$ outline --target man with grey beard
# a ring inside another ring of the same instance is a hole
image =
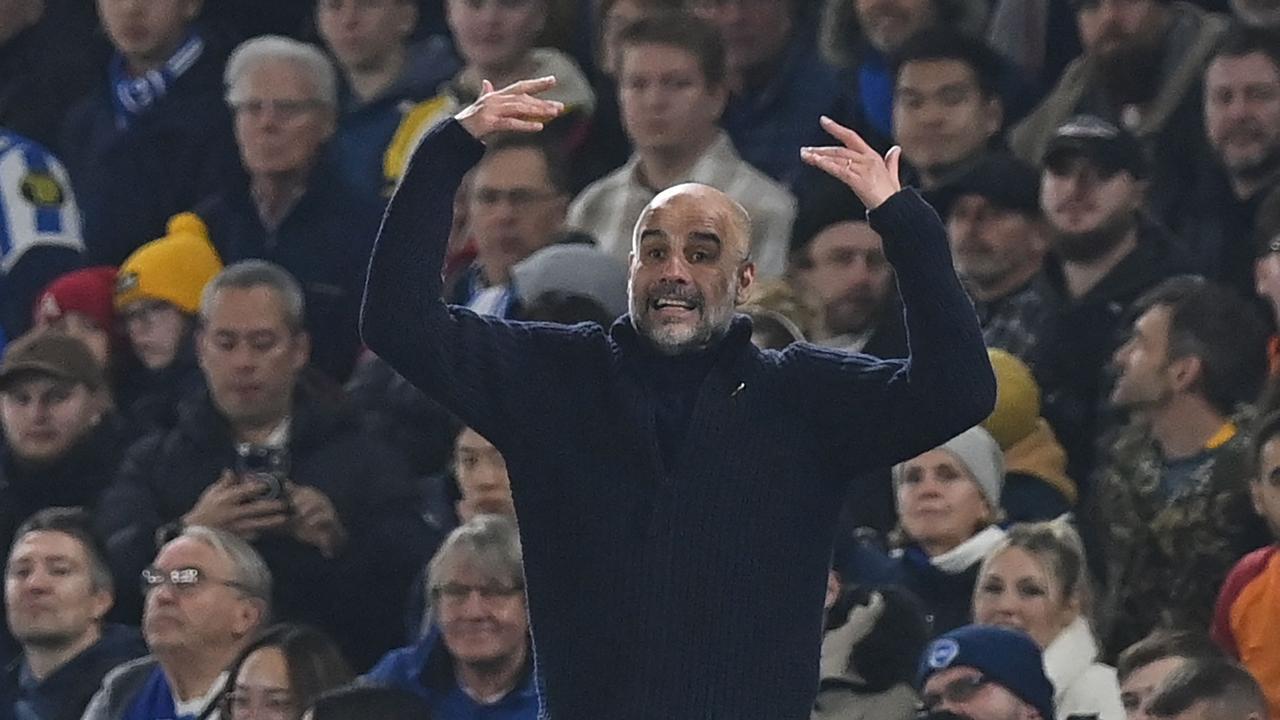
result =
[[[1280,189],[1280,37],[1265,30],[1239,27],[1233,28],[1211,57],[1204,76],[1204,101],[1205,137],[1212,152],[1207,154],[1193,183],[1195,202],[1181,203],[1165,220],[1170,229],[1189,243],[1198,270],[1208,277],[1229,285],[1247,297],[1253,294],[1254,231],[1256,216],[1265,199]]]
[[[1104,371],[1117,343],[1117,334],[1124,312],[1135,299],[1164,278],[1190,270],[1189,263],[1169,235],[1146,217],[1143,202],[1149,167],[1135,136],[1095,116],[1076,116],[1058,129],[1048,146],[1043,167],[1040,200],[1050,239],[1050,254],[1041,287],[1051,311],[1030,360],[1045,397],[1043,415],[1052,424],[1068,453],[1071,478],[1089,478],[1099,426],[1097,409],[1105,394]]]
[[[994,404],[994,380],[975,315],[951,266],[944,228],[930,207],[898,178],[900,150],[881,156],[852,131],[824,118],[820,126],[840,144],[803,150],[800,159],[845,184],[858,197],[896,273],[911,350],[908,360],[884,360],[796,343],[781,351],[758,350],[751,344],[752,322],[734,312],[755,284],[751,217],[723,191],[688,182],[658,192],[639,213],[630,240],[629,313],[607,330],[594,322],[568,326],[504,321],[440,302],[440,274],[456,187],[496,132],[536,132],[565,109],[562,104],[537,98],[556,84],[550,77],[520,82],[496,91],[487,81],[480,99],[424,138],[391,201],[370,262],[361,329],[369,348],[494,444],[506,460],[520,532],[541,713],[555,718],[808,720],[818,687],[823,600],[841,500],[861,475],[931,448],[987,417]]]

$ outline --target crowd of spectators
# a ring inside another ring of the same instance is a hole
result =
[[[493,139],[456,196],[442,292],[448,302],[503,319],[609,325],[624,313],[632,229],[646,202],[685,180],[718,187],[747,209],[757,282],[746,306],[757,345],[778,350],[795,341],[894,359],[911,352],[893,267],[858,198],[800,160],[800,147],[825,143],[821,115],[853,128],[878,150],[900,146],[904,183],[917,187],[946,223],[954,266],[974,305],[998,380],[997,410],[983,423],[909,461],[851,478],[831,568],[814,719],[963,717],[969,719],[1280,718],[1280,651],[1275,650],[1280,492],[1280,2],[1267,0],[0,0],[0,539],[8,549],[0,653],[0,719],[538,717],[538,687],[515,506],[503,455],[362,345],[358,329],[368,259],[388,200],[423,138],[493,85],[552,74],[565,112],[539,134]]]

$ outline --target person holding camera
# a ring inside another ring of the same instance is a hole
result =
[[[277,579],[273,604],[280,620],[311,623],[338,638],[352,665],[365,667],[403,639],[403,604],[410,581],[430,550],[406,464],[396,452],[370,435],[338,390],[307,370],[310,342],[304,327],[304,297],[296,280],[280,267],[258,260],[229,265],[205,288],[194,345],[208,390],[186,398],[176,426],[143,439],[130,450],[122,469],[103,499],[98,519],[120,587],[127,588],[154,554],[156,542],[184,526],[201,525],[228,531],[254,544]],[[121,601],[136,612],[138,597],[131,596]]]

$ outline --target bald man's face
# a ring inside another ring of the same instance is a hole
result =
[[[673,355],[706,347],[726,332],[737,304],[743,301],[754,276],[754,266],[748,261],[749,225],[745,212],[724,194],[707,186],[684,184],[662,192],[650,204],[638,220],[630,266],[629,287],[629,307],[633,326],[664,354]]]

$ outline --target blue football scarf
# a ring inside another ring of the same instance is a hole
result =
[[[136,118],[145,112],[167,94],[175,82],[196,63],[204,51],[205,43],[197,33],[191,31],[174,54],[161,66],[135,77],[128,75],[125,58],[119,52],[114,55],[109,64],[109,79],[113,104],[115,110],[117,126],[123,129],[129,127]]]

